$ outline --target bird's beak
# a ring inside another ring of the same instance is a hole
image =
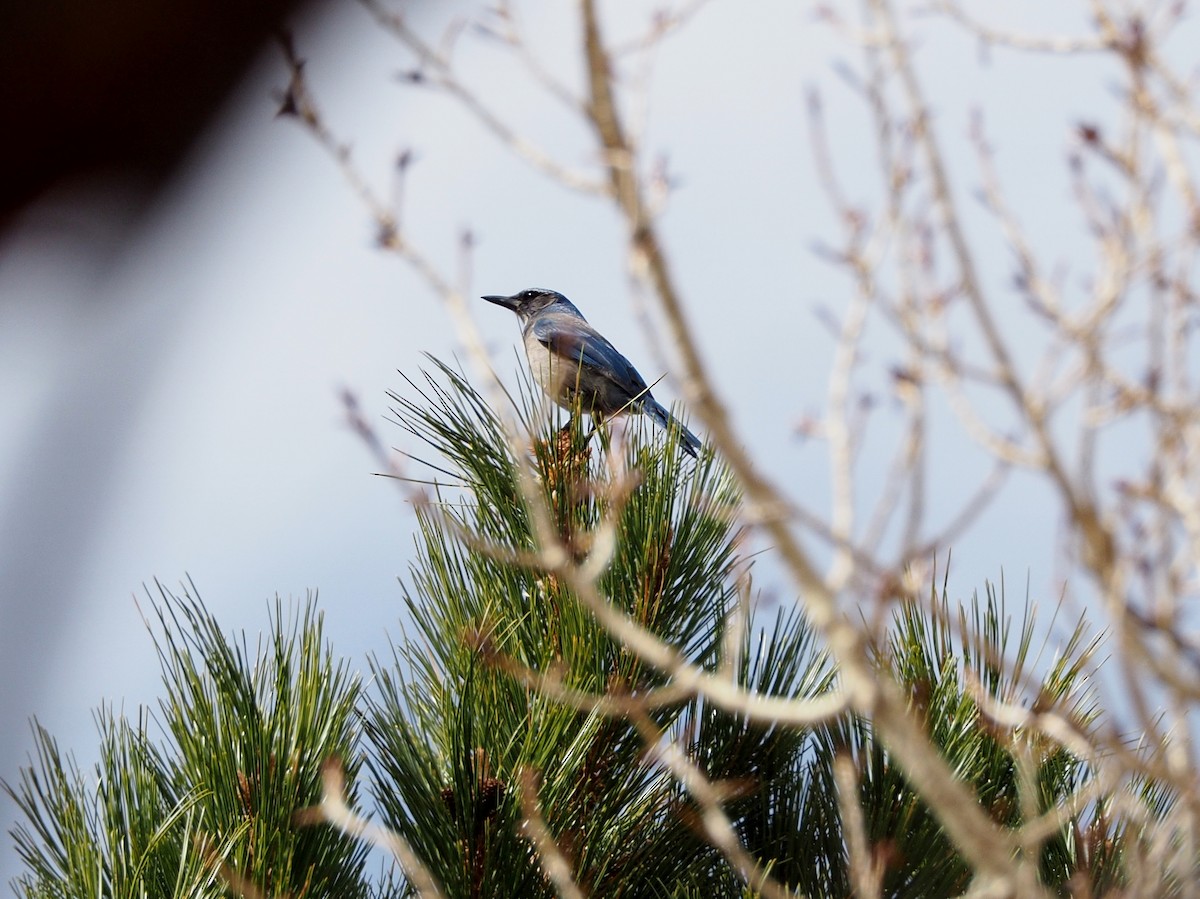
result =
[[[509,296],[495,295],[487,295],[480,298],[489,302],[511,310],[515,311],[515,303],[513,298]]]

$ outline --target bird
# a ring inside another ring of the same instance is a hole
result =
[[[533,287],[509,296],[487,295],[481,299],[510,310],[519,317],[527,357],[534,379],[550,399],[570,412],[577,407],[598,421],[620,414],[634,412],[645,414],[660,427],[677,434],[680,447],[695,459],[702,444],[698,438],[654,399],[645,381],[628,359],[588,322],[572,302],[558,291]]]

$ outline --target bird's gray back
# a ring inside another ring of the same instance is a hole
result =
[[[555,305],[530,319],[524,330],[525,348],[535,380],[557,401],[572,401],[578,392],[585,405],[608,416],[631,406],[630,411],[638,409],[648,393],[645,381],[630,362],[573,308],[563,309]]]

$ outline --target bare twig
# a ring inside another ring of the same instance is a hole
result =
[[[322,799],[319,804],[296,812],[294,817],[297,824],[304,825],[326,822],[352,837],[363,839],[392,856],[401,866],[410,884],[422,899],[441,899],[444,895],[429,870],[415,853],[410,845],[400,834],[361,818],[347,804],[345,798],[345,776],[341,761],[335,758],[325,760],[321,770],[323,789]]]
[[[542,815],[538,797],[537,780],[533,772],[527,769],[520,772],[519,780],[522,810],[525,817],[523,829],[533,843],[542,866],[561,899],[585,899],[585,894],[574,880],[571,871],[571,865],[553,838]]]
[[[865,822],[859,799],[859,783],[853,760],[847,755],[840,755],[834,761],[834,774],[837,785],[837,796],[847,848],[852,891],[855,899],[878,899],[882,894],[882,878],[885,870],[880,858],[872,854],[867,838]]]

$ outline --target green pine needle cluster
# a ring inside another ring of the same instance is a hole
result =
[[[797,606],[772,612],[756,607],[740,542],[737,486],[718,458],[683,459],[670,438],[631,426],[624,438],[584,433],[579,415],[559,429],[527,383],[510,401],[528,436],[510,443],[500,417],[459,371],[435,361],[435,368],[394,398],[396,422],[425,444],[438,485],[416,508],[420,531],[404,594],[409,629],[389,657],[369,660],[373,686],[367,691],[324,642],[312,601],[289,618],[277,602],[268,635],[254,648],[226,636],[191,591],[158,599],[156,640],[164,677],[162,703],[131,722],[104,709],[97,715],[101,760],[89,777],[38,727],[36,756],[8,788],[24,817],[12,834],[27,871],[14,886],[21,897],[415,896],[401,872],[369,873],[366,845],[326,825],[301,824],[294,813],[321,801],[321,764],[340,758],[347,775],[349,801],[407,840],[450,897],[548,897],[556,895],[526,818],[534,808],[583,893],[599,897],[734,897],[752,895],[739,871],[702,834],[702,806],[655,758],[652,749],[672,740],[725,796],[722,807],[746,849],[775,880],[806,896],[850,896],[852,888],[834,761],[851,759],[869,847],[884,871],[885,896],[940,897],[966,892],[972,873],[863,719],[850,715],[812,729],[751,722],[688,693],[637,706],[671,681],[608,633],[555,573],[531,563],[539,548],[521,477],[525,466],[563,544],[579,561],[588,558],[607,523],[615,527],[616,545],[597,586],[619,610],[701,669],[729,674],[746,690],[772,697],[814,698],[836,687],[837,673]],[[1080,620],[1052,661],[1037,658],[1031,605],[1014,634],[1001,590],[954,605],[945,584],[924,602],[902,602],[874,656],[904,686],[935,743],[999,824],[1013,827],[1062,803],[1094,774],[1085,763],[1046,738],[991,724],[974,697],[1057,709],[1085,730],[1101,715],[1085,675],[1097,643]],[[1121,884],[1126,835],[1102,799],[1079,811],[1035,851],[1047,885],[1099,895]],[[566,694],[629,701],[630,715],[557,698],[547,684]],[[751,622],[732,640],[726,630],[738,614]]]
[[[291,617],[277,601],[268,634],[255,649],[228,639],[191,590],[176,597],[161,587],[154,608],[159,624],[154,636],[162,667],[164,697],[155,711],[142,710],[134,723],[103,708],[96,717],[101,740],[99,760],[89,777],[43,728],[35,726],[37,757],[7,789],[24,817],[11,834],[27,872],[13,885],[21,897],[179,897],[227,897],[231,883],[253,885],[262,896],[376,896],[364,873],[367,848],[337,832],[293,827],[294,812],[321,799],[319,763],[330,755],[344,758],[353,771],[359,764],[359,682],[323,642],[321,620],[311,601]]]

